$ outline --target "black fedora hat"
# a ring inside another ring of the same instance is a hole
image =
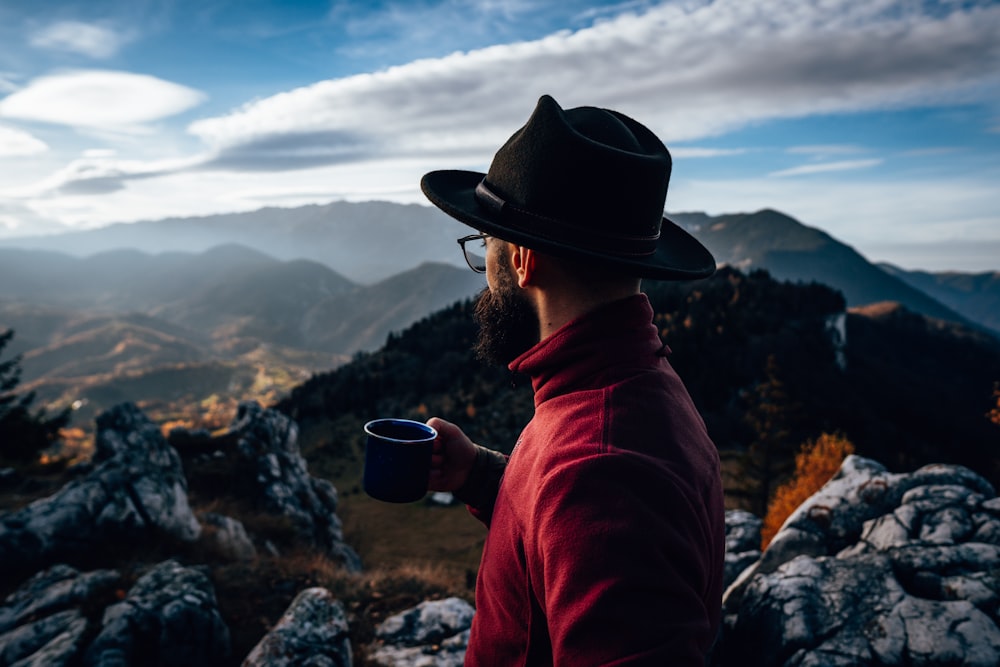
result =
[[[421,179],[421,188],[430,201],[452,217],[491,236],[561,257],[587,261],[621,273],[650,279],[683,280],[707,277],[715,271],[715,261],[707,249],[691,235],[663,215],[672,162],[667,148],[648,128],[621,113],[589,106],[563,110],[551,96],[542,96],[528,122],[498,150],[487,174],[457,170],[432,171]]]

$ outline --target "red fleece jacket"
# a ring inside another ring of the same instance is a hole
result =
[[[720,621],[725,525],[718,454],[682,382],[667,362],[647,298],[641,294],[607,306],[570,323],[514,361],[510,369],[532,377],[536,411],[511,454],[493,505],[472,509],[489,527],[476,588],[476,611],[465,665],[703,665]]]

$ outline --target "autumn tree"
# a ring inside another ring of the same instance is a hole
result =
[[[32,414],[31,406],[35,399],[35,393],[16,394],[14,390],[20,382],[21,370],[21,356],[17,355],[5,361],[0,358],[0,459],[15,463],[27,463],[36,459],[41,451],[58,441],[60,429],[67,425],[70,419],[70,412],[68,408],[49,418],[43,408]],[[0,334],[0,354],[13,337],[14,332],[11,328]]]
[[[854,445],[841,435],[823,433],[817,439],[805,442],[795,457],[795,471],[792,477],[777,488],[769,504],[762,526],[762,550],[766,548],[788,517],[804,502],[817,491],[836,474],[845,458],[854,452]]]

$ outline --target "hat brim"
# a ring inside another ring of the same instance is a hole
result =
[[[562,258],[593,261],[597,265],[635,277],[662,280],[691,280],[709,277],[716,269],[716,264],[710,252],[685,230],[664,216],[656,252],[651,255],[639,257],[623,257],[575,247],[563,242],[535,235],[528,231],[503,226],[494,213],[479,204],[475,196],[475,189],[486,174],[460,170],[441,170],[428,173],[421,179],[421,188],[431,202],[450,216],[482,232],[501,239]]]

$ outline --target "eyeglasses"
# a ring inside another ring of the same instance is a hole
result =
[[[486,261],[485,257],[486,239],[489,235],[487,234],[475,234],[459,238],[457,241],[462,248],[465,259],[470,268],[476,273],[486,273]]]

